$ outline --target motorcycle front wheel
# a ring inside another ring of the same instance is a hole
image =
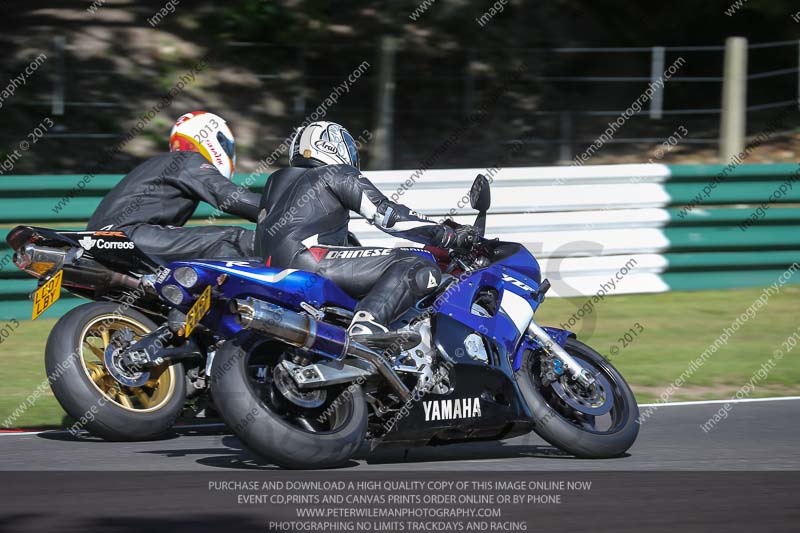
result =
[[[338,466],[348,461],[357,451],[365,439],[368,417],[366,398],[360,386],[355,384],[301,390],[279,363],[288,347],[253,333],[244,331],[227,340],[215,355],[211,372],[211,391],[215,404],[229,427],[248,449],[272,463],[289,469],[318,469]]]
[[[621,456],[634,444],[639,430],[637,402],[630,388],[622,376],[607,359],[586,344],[572,338],[566,342],[565,350],[591,373],[597,377],[598,388],[591,391],[585,391],[569,378],[563,375],[560,381],[543,385],[541,378],[542,351],[526,350],[522,364],[516,375],[521,392],[532,412],[535,424],[534,431],[545,440],[554,446],[582,458],[608,458]]]

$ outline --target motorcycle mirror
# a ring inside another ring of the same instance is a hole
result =
[[[484,175],[480,174],[475,179],[470,190],[470,201],[471,207],[481,213],[485,213],[489,210],[491,202],[490,184],[487,178]]]
[[[486,214],[490,206],[491,202],[490,185],[488,179],[480,173],[475,179],[470,190],[470,201],[471,207],[479,212],[474,225],[478,230],[481,236],[485,235],[486,221]]]

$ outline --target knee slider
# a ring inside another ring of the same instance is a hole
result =
[[[417,262],[412,268],[409,273],[411,288],[416,297],[421,297],[434,291],[441,281],[441,273],[437,267],[427,262]]]

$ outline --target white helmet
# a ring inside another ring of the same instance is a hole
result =
[[[304,167],[334,164],[346,164],[359,168],[359,159],[355,140],[349,132],[342,126],[333,122],[319,121],[298,129],[292,139],[290,149],[290,166]]]
[[[233,175],[235,163],[234,136],[224,119],[217,115],[203,111],[194,111],[183,115],[177,120],[170,133],[170,151],[190,151],[199,152],[215,166],[222,175],[230,179]]]

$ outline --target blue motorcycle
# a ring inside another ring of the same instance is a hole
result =
[[[174,307],[169,316],[170,327],[190,344],[194,335],[210,335],[222,342],[206,350],[213,362],[209,367],[211,395],[227,424],[248,448],[271,462],[286,468],[325,468],[340,465],[352,457],[366,440],[373,446],[418,446],[511,438],[533,431],[558,448],[582,458],[602,458],[622,455],[633,445],[638,433],[638,405],[626,381],[605,357],[576,339],[572,332],[538,325],[533,317],[550,286],[531,253],[520,244],[481,238],[468,250],[419,249],[420,254],[436,260],[444,273],[437,291],[418,302],[392,325],[394,337],[388,347],[378,350],[349,339],[345,331],[357,302],[334,283],[310,272],[266,267],[258,261],[181,261],[168,264],[168,273],[157,280],[155,289]],[[483,234],[490,201],[489,181],[479,175],[470,192],[471,206],[479,212],[475,225]],[[144,359],[128,362],[145,366],[165,362],[146,358],[148,350],[138,350]]]

